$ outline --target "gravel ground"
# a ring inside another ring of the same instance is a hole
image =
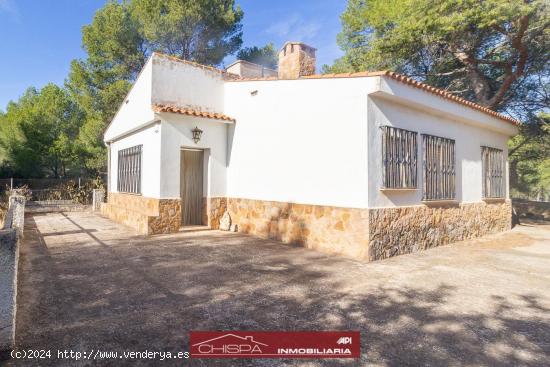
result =
[[[144,238],[125,227],[91,213],[70,212],[31,216],[27,218],[24,244],[21,249],[17,329],[17,350],[52,350],[52,359],[14,359],[2,362],[8,365],[120,365],[267,366],[351,366],[364,365],[387,366],[425,365],[434,366],[537,366],[550,365],[550,225],[521,225],[508,232],[372,263],[365,263],[239,234],[211,231],[181,233]],[[84,360],[58,359],[58,351],[187,351],[189,330],[361,330],[362,356],[360,360],[282,360],[275,359],[237,360]]]

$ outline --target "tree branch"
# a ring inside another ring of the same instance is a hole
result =
[[[518,51],[519,56],[515,71],[513,70],[512,61],[506,68],[505,74],[506,76],[503,82],[497,91],[489,101],[486,106],[489,108],[494,109],[501,103],[506,93],[510,89],[511,85],[524,73],[528,57],[528,52],[527,48],[523,42],[523,38],[527,30],[529,23],[529,17],[526,15],[520,17],[518,31],[511,41],[511,46]]]
[[[477,66],[477,61],[470,55],[467,52],[458,50],[451,50],[453,54],[460,62],[466,66],[466,70],[468,79],[476,97],[478,103],[482,105],[486,105],[489,100],[489,95],[491,88],[489,82]]]

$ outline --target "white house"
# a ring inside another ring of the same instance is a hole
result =
[[[109,153],[108,202],[102,205],[103,215],[131,226],[145,234],[175,232],[185,225],[206,225],[217,229],[221,217],[227,211],[238,231],[362,259],[374,260],[509,229],[511,224],[511,206],[508,198],[507,139],[518,131],[515,120],[440,90],[391,72],[369,72],[315,75],[315,49],[301,43],[289,42],[280,50],[278,72],[237,62],[227,70],[220,70],[156,53],[151,56],[104,135]]]

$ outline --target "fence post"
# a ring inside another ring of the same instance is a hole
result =
[[[81,188],[81,179],[79,176],[78,180],[78,184],[80,190]]]
[[[13,190],[13,178],[14,177],[10,178],[10,191]]]
[[[101,189],[93,189],[92,200],[93,198],[92,205],[92,210],[95,211],[100,211],[101,209],[101,203],[103,203],[105,199],[105,191]]]

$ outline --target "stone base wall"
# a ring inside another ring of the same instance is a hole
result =
[[[356,258],[366,258],[368,254],[368,211],[364,209],[357,209],[301,204],[267,201],[233,198],[227,198],[227,205],[232,223],[237,225],[239,232],[249,233],[261,237],[299,245],[329,253],[337,253]]]
[[[227,198],[223,197],[212,197],[210,198],[204,198],[203,203],[203,218],[203,223],[207,225],[212,229],[219,229],[220,220],[227,209]]]
[[[238,231],[262,237],[300,245],[328,253],[336,253],[355,258],[372,261],[417,251],[511,229],[511,201],[487,203],[483,202],[463,204],[432,206],[435,204],[409,207],[357,209],[232,198],[227,198],[227,206],[233,224],[237,224]]]
[[[487,234],[501,232],[511,229],[511,205],[510,201],[490,203],[471,203],[437,207],[421,206],[394,208],[383,208],[369,209],[369,261],[383,259],[397,255],[409,253],[472,238],[480,237]]]
[[[108,193],[108,202],[101,204],[101,214],[113,220],[127,225],[146,235],[178,232],[181,227],[182,213],[181,199],[160,199],[144,197],[139,195],[126,194],[122,193]],[[203,198],[203,225],[207,225],[213,229],[217,229],[221,218],[225,212],[227,207],[227,199],[224,197]]]
[[[336,253],[357,259],[373,261],[503,231],[511,229],[511,201],[432,206],[435,204],[406,207],[359,209],[234,198],[214,197],[203,199],[203,224],[218,230],[221,217],[227,210],[238,231],[291,244],[296,244],[328,253]],[[128,194],[110,193],[108,203],[101,204],[101,212],[104,216],[132,227],[142,234],[172,233],[180,230],[182,216],[181,199],[157,199]]]
[[[181,199],[158,199],[159,213],[157,216],[149,216],[148,221],[148,234],[173,233],[178,232],[181,226],[182,218],[182,214]]]
[[[101,203],[101,214],[113,220],[127,225],[146,235],[177,232],[181,226],[181,200],[177,199],[162,199],[150,198],[137,195],[118,193],[109,193],[108,198],[108,203]]]

